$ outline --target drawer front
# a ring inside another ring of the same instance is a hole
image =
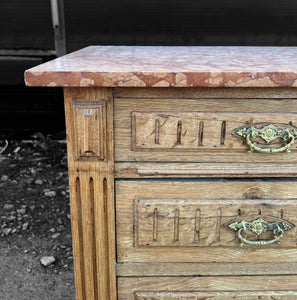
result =
[[[295,225],[297,224],[297,185],[295,180],[280,181],[232,180],[227,181],[205,180],[184,181],[180,180],[166,181],[146,180],[139,181],[127,180],[118,180],[116,184],[116,215],[118,262],[251,262],[255,263],[272,262],[297,262],[296,246],[297,232]]]
[[[275,299],[280,300],[292,300],[297,298],[296,284],[297,276],[270,276],[254,276],[250,277],[199,277],[154,277],[128,278],[122,277],[118,278],[118,300],[208,300],[206,299],[219,300],[235,299],[244,300],[254,300],[258,299],[267,300]]]
[[[116,161],[158,161],[187,162],[191,161],[204,162],[276,162],[297,162],[297,145],[294,140],[297,135],[297,128],[293,125],[297,124],[297,101],[293,99],[178,99],[120,99],[115,99],[115,153]],[[286,151],[291,151],[290,155]],[[253,152],[250,156],[249,151]]]

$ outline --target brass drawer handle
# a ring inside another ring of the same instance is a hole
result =
[[[249,146],[251,152],[255,151],[262,153],[277,153],[287,151],[285,152],[290,152],[290,146],[294,143],[295,137],[297,137],[297,130],[287,128],[279,130],[277,127],[272,124],[270,124],[260,128],[256,128],[253,126],[246,128],[242,128],[236,132],[240,136],[246,138],[247,145]],[[251,140],[256,137],[260,137],[268,143],[278,138],[282,138],[286,145],[282,147],[278,148],[262,148],[256,145],[257,144]]]
[[[280,239],[283,237],[284,233],[281,229],[280,232],[281,233],[277,236],[276,234],[272,240],[263,240],[251,241],[245,238],[241,235],[241,231],[244,229],[242,227],[238,232],[238,237],[241,241],[241,245],[239,246],[243,247],[244,242],[245,243],[249,245],[263,246],[268,245],[275,243],[280,244]]]
[[[241,242],[241,247],[245,244],[251,245],[262,246],[269,245],[275,243],[279,244],[280,240],[283,236],[285,231],[294,228],[287,223],[281,222],[275,221],[277,222],[268,222],[261,218],[256,219],[251,222],[243,221],[239,222],[235,222],[227,226],[232,230],[237,231],[237,235]],[[248,230],[259,235],[267,231],[272,231],[274,234],[274,238],[270,240],[260,240],[252,241],[247,239],[240,234],[243,232],[249,231]]]

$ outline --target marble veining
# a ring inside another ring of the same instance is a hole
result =
[[[297,47],[201,47],[145,46],[90,46],[25,71],[25,81],[27,86],[77,86],[86,87],[90,86],[113,87],[283,87],[297,87]]]

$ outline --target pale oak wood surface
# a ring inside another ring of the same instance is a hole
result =
[[[195,98],[210,99],[240,98],[251,99],[258,99],[267,98],[271,99],[275,98],[288,99],[288,98],[292,99],[297,98],[297,92],[295,88],[289,88],[285,87],[279,88],[262,87],[246,88],[239,87],[233,88],[230,87],[226,88],[198,88],[200,87],[192,88],[159,88],[157,87],[148,89],[140,87],[136,88],[127,87],[125,88],[120,88],[116,87],[112,89],[114,98],[130,98],[169,99],[175,98],[178,99],[191,99]]]
[[[218,164],[214,163],[158,163],[145,162],[147,163],[140,162],[134,163],[125,162],[121,163],[115,163],[115,178],[174,178],[181,177],[179,178],[216,177],[214,178],[223,177],[289,177],[296,176],[297,172],[297,168],[295,164],[291,164],[267,163],[264,165],[260,163],[222,163]]]
[[[163,263],[157,263],[153,262],[147,263],[143,262],[137,263],[117,263],[117,276],[131,277],[152,276],[211,276],[215,274],[216,276],[237,275],[284,275],[297,274],[297,263],[295,262],[286,263],[282,262],[275,262],[277,261],[263,263],[259,262],[255,263],[246,261],[241,263],[234,263],[230,262],[226,263],[209,262],[201,263],[193,263],[189,262],[185,263],[176,262],[170,263],[167,262]]]
[[[101,299],[116,300],[115,259],[114,196],[114,181],[113,168],[114,164],[113,131],[113,100],[109,90],[105,89],[84,89],[64,88],[66,117],[69,173],[69,180],[71,200],[72,233],[73,241],[73,249],[75,266],[76,288],[77,300],[97,300]],[[74,106],[77,100],[83,99],[97,107],[103,105],[102,113],[88,107],[82,107],[78,113],[80,118],[93,118],[91,127],[89,120],[85,120],[80,123],[74,121]],[[99,149],[104,146],[106,150],[100,152],[92,151],[91,159],[77,159],[75,150],[84,147],[88,149]],[[98,131],[90,130],[94,124],[96,128],[96,121],[104,127]],[[86,126],[78,126],[82,124]]]
[[[182,297],[183,292],[186,298],[191,292],[193,297],[200,296],[202,290],[206,298],[194,298],[194,300],[201,299],[208,299],[207,297],[220,295],[222,299],[227,300],[234,296],[240,300],[245,299],[251,300],[258,299],[266,299],[273,299],[290,300],[296,298],[296,286],[297,276],[239,276],[217,277],[212,277],[125,277],[120,277],[118,280],[119,300],[138,300],[137,296],[144,292],[143,296],[148,295],[147,300],[168,300],[177,299],[169,296],[173,291]]]
[[[297,235],[296,228],[286,233],[280,245],[270,245],[269,250],[252,246],[240,247],[235,233],[225,229],[222,224],[237,216],[239,210],[246,216],[259,216],[259,209],[263,217],[272,216],[295,223],[296,197],[295,180],[288,179],[256,181],[252,180],[175,180],[139,180],[141,178],[157,177],[161,178],[172,177],[261,177],[266,176],[283,177],[296,176],[294,153],[277,155],[277,159],[257,154],[248,157],[245,148],[240,154],[214,153],[207,150],[200,154],[195,153],[196,149],[186,152],[133,151],[132,112],[144,111],[152,115],[152,110],[162,112],[167,111],[179,114],[186,109],[193,114],[198,108],[211,118],[217,115],[235,118],[257,111],[258,116],[271,116],[281,122],[294,115],[296,110],[296,95],[294,89],[189,89],[137,89],[65,88],[65,102],[67,130],[72,222],[77,299],[121,299],[194,300],[209,297],[226,300],[235,295],[241,299],[257,299],[258,295],[265,299],[294,299],[297,293],[293,287],[294,276],[287,276],[277,284],[275,274],[295,274],[297,258],[295,248]],[[117,247],[117,266],[116,262],[114,201],[116,201]],[[271,292],[255,292],[267,288],[262,280],[274,283]],[[137,178],[138,180],[117,180],[114,195],[114,178]],[[155,207],[159,213],[159,224],[154,224]],[[152,244],[150,239],[154,237],[154,228],[158,229],[155,236],[161,239]],[[232,292],[218,292],[221,283],[223,291],[228,286]],[[255,280],[242,275],[259,275]],[[113,143],[113,124],[115,128],[115,147]],[[247,285],[251,292],[241,292]],[[201,288],[208,290],[208,294],[201,294]],[[193,241],[198,235],[199,242],[196,246]],[[197,219],[209,221],[196,224]],[[184,276],[173,279],[165,276]],[[220,277],[195,277],[215,275]],[[283,286],[291,291],[281,291]],[[239,149],[247,146],[239,143]],[[152,210],[145,208],[148,203]],[[118,279],[116,284],[116,267]],[[294,117],[290,122],[294,125]]]
[[[136,292],[134,300],[177,300],[175,299],[182,300],[224,300],[228,299],[251,300],[256,300],[260,299],[265,300],[277,299],[288,300],[295,300],[295,295],[291,292],[285,292],[274,291],[272,292]]]
[[[195,181],[180,180],[158,181],[154,180],[148,181],[118,180],[116,184],[116,196],[117,250],[118,262],[214,262],[268,262],[272,261],[283,262],[296,262],[296,227],[286,233],[281,245],[269,245],[268,247],[248,246],[241,248],[235,233],[221,226],[237,218],[249,220],[262,217],[269,219],[273,217],[283,219],[292,223],[296,223],[294,210],[296,209],[296,181],[232,181],[220,181],[210,180]],[[179,240],[175,241],[175,230],[178,230]],[[195,242],[196,229],[198,231],[197,242]],[[177,210],[180,217],[176,218]],[[177,227],[175,222],[179,222]]]
[[[263,163],[276,161],[281,162],[296,162],[295,145],[290,148],[294,151],[289,155],[285,152],[272,154],[254,153],[248,155],[249,148],[244,140],[232,135],[233,130],[247,124],[262,123],[267,124],[271,123],[280,128],[296,124],[297,100],[288,99],[183,99],[115,98],[115,161],[120,162],[146,161],[155,162],[232,162]],[[280,148],[282,143],[278,139],[279,145],[274,145],[274,148]],[[222,122],[225,122],[224,135],[222,128]]]

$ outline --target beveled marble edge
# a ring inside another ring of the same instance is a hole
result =
[[[140,72],[134,73],[101,73],[79,72],[43,72],[39,74],[30,71],[26,71],[25,76],[25,82],[27,86],[44,86],[53,87],[57,86],[88,87],[94,86],[101,87],[297,87],[297,73],[247,73],[228,72],[209,73],[205,72],[197,73],[170,73],[166,74],[154,73],[149,74]]]
[[[297,87],[297,47],[155,47],[109,46],[91,46],[25,71],[25,81],[27,86],[63,86],[86,87],[94,86],[103,87]]]

